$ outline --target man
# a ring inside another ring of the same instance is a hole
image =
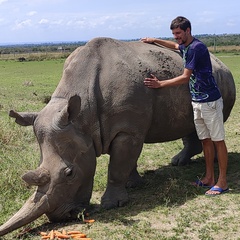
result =
[[[179,16],[171,22],[170,28],[174,37],[177,42],[153,38],[142,38],[141,41],[145,43],[156,43],[171,49],[180,50],[183,56],[184,68],[182,75],[166,80],[158,80],[157,77],[151,74],[151,78],[146,78],[144,81],[145,86],[152,88],[159,88],[188,83],[192,99],[192,103],[194,115],[194,122],[198,136],[202,143],[204,156],[206,163],[206,170],[205,177],[200,180],[196,181],[195,185],[211,188],[204,194],[210,196],[214,196],[228,192],[228,189],[226,177],[228,157],[227,149],[224,141],[225,137],[222,108],[223,108],[223,103],[221,95],[214,78],[212,74],[212,67],[209,52],[206,46],[200,41],[192,36],[191,31],[191,24],[189,20],[184,17]],[[215,184],[214,167],[214,161],[215,151],[214,144],[216,148],[218,158],[219,174],[217,182]]]

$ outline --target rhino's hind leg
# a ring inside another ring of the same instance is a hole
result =
[[[116,207],[120,207],[126,204],[129,200],[128,195],[126,188],[127,181],[129,180],[129,176],[134,176],[130,173],[136,169],[137,161],[143,146],[143,141],[133,137],[133,136],[126,133],[119,133],[112,142],[111,146],[110,155],[110,162],[108,168],[108,179],[107,188],[101,200],[101,204],[103,208],[108,209],[114,208]],[[138,181],[140,179],[137,177]],[[136,174],[135,177],[136,180]]]
[[[138,186],[143,184],[144,182],[143,178],[140,176],[137,170],[137,165],[132,171],[130,174],[130,175],[126,184],[126,187],[129,188],[134,188]]]
[[[190,163],[191,159],[193,156],[202,152],[202,145],[200,140],[199,140],[197,135],[196,132],[194,132],[189,135],[182,138],[183,143],[184,147],[179,153],[172,158],[171,162],[173,166],[182,166]]]

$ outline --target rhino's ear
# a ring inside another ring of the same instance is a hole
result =
[[[67,105],[65,106],[61,112],[61,117],[60,121],[63,125],[67,125],[70,122],[75,120],[76,119],[80,112],[81,106],[81,98],[79,96],[75,95],[70,98]]]
[[[10,110],[9,115],[9,116],[14,118],[16,119],[15,122],[22,126],[28,126],[33,125],[35,120],[38,115],[39,114],[35,112],[31,113],[23,113],[25,112],[19,113],[12,110]]]
[[[80,113],[81,105],[81,98],[78,96],[76,95],[72,97],[69,99],[68,106],[68,110],[67,108],[69,116],[69,121],[75,120],[79,114]]]

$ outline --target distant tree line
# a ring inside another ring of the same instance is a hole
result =
[[[240,46],[240,34],[227,34],[217,35],[213,34],[213,35],[206,34],[203,34],[199,35],[195,35],[193,36],[197,38],[206,44],[207,47],[211,47],[215,45],[218,46]],[[173,40],[173,38],[167,38],[165,39]]]
[[[195,37],[202,41],[209,47],[214,45],[221,46],[240,46],[240,34],[236,34],[228,35],[230,34],[226,34],[222,35],[196,35]]]
[[[77,47],[82,46],[86,44],[87,43],[82,41],[80,42],[73,42],[65,43],[67,42],[59,43],[49,43],[29,44],[22,44],[10,45],[0,46],[0,54],[11,54],[15,52],[16,53],[38,53],[57,52],[70,52],[74,51]]]
[[[30,44],[24,44],[8,45],[0,46],[0,54],[12,54],[17,53],[15,54],[28,53],[42,53],[55,52],[70,53],[76,49],[77,47],[82,46],[86,44],[86,41],[81,41],[77,42],[72,42],[52,43]],[[195,35],[195,37],[204,42],[207,46],[207,47],[218,46],[240,46],[240,34],[229,34],[215,35],[203,34],[201,35]],[[140,40],[138,39],[130,39],[126,40],[122,40],[125,41],[131,41]],[[164,38],[166,39],[173,40],[173,38]]]

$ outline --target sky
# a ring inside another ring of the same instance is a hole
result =
[[[131,0],[0,0],[0,45],[22,43],[64,42],[87,41],[96,37],[109,37],[122,40],[133,39],[138,39],[144,37],[171,37],[170,23],[176,16],[183,16],[188,18],[192,22],[192,35],[205,34],[240,34],[240,0],[234,0],[229,1],[223,0],[199,0],[201,1],[187,0],[178,1],[170,0],[141,0],[137,1]]]

